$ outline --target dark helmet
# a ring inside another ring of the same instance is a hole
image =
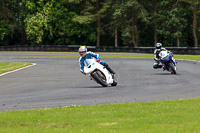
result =
[[[156,47],[157,49],[161,49],[162,45],[161,43],[156,43]]]

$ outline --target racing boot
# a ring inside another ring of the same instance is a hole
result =
[[[153,66],[154,69],[161,68],[162,68],[162,65],[159,65],[159,63],[154,63]]]
[[[109,65],[105,63],[104,65],[107,70],[112,74],[115,74],[114,70],[110,68],[110,66]]]
[[[162,67],[163,67],[163,71],[167,70],[167,68],[164,64]]]

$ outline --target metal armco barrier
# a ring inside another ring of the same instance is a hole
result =
[[[0,51],[54,51],[71,52],[78,52],[79,45],[36,45],[34,46],[0,46]],[[143,53],[153,53],[155,48],[153,47],[140,47],[136,48],[132,47],[122,47],[104,46],[99,47],[93,46],[87,46],[88,50],[90,50],[96,52],[126,52]],[[185,54],[196,55],[200,55],[200,47],[196,48],[192,48],[182,47],[179,48],[175,47],[166,47],[167,49],[171,51],[175,54]]]

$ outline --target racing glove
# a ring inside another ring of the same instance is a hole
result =
[[[159,59],[158,58],[154,58],[155,61],[159,61]]]
[[[100,63],[100,59],[97,59],[96,62]]]

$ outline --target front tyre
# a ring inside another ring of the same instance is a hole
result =
[[[95,73],[93,73],[92,77],[93,75],[93,77],[97,82],[98,83],[102,85],[103,87],[107,87],[109,85],[104,81],[102,79],[102,77],[101,79],[96,71]]]
[[[172,62],[171,61],[168,65],[168,66],[171,70],[172,71],[171,74],[176,74],[175,66],[174,66]]]

